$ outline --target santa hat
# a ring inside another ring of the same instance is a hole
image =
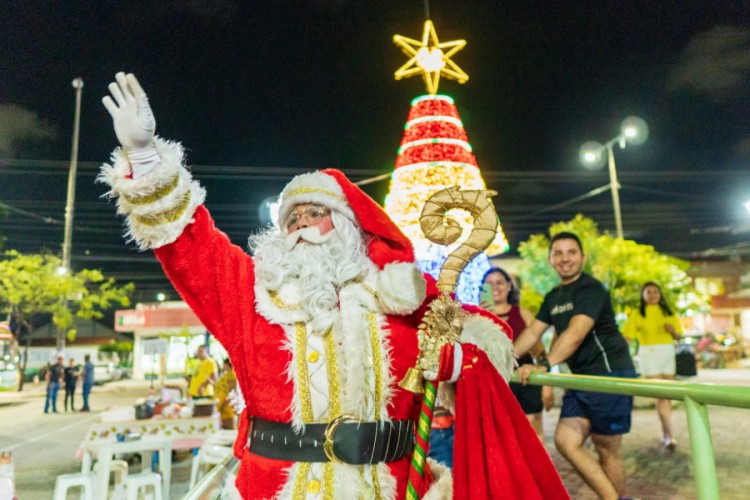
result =
[[[307,203],[318,204],[337,211],[351,220],[368,235],[372,236],[367,245],[368,256],[381,270],[388,264],[399,262],[414,262],[414,252],[410,241],[398,228],[378,204],[345,176],[341,171],[334,169],[327,169],[298,175],[289,182],[280,195],[279,221],[284,221],[295,205]]]

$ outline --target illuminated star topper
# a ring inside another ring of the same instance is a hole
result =
[[[450,58],[467,44],[465,40],[457,40],[446,42],[439,42],[433,23],[429,19],[425,23],[421,42],[399,35],[394,35],[393,42],[397,44],[410,59],[394,73],[396,80],[422,74],[429,94],[436,95],[441,75],[456,80],[460,83],[465,83],[470,77],[455,63]]]

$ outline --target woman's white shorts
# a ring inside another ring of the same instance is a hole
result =
[[[660,375],[675,375],[675,349],[674,344],[658,344],[654,345],[641,345],[639,349],[640,371],[642,376],[649,377]]]

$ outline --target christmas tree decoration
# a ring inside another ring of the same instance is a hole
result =
[[[442,189],[457,186],[465,190],[485,190],[486,187],[454,101],[450,96],[436,94],[441,75],[464,84],[470,77],[450,58],[467,44],[464,39],[440,43],[432,22],[428,20],[425,24],[421,42],[396,34],[394,41],[410,59],[394,73],[397,80],[419,74],[423,76],[428,94],[415,98],[412,102],[391,180],[390,190],[385,201],[385,211],[413,243],[418,265],[421,270],[437,278],[442,264],[448,255],[466,239],[473,228],[472,218],[466,211],[452,210],[447,213],[461,223],[463,234],[457,243],[446,247],[430,243],[424,236],[419,224],[420,213],[428,198]],[[481,278],[490,266],[487,255],[498,255],[508,251],[508,243],[498,222],[497,234],[486,252],[472,261],[461,274],[456,292],[458,299],[467,303],[478,303]]]
[[[399,35],[394,35],[393,41],[397,44],[410,59],[395,72],[395,79],[398,80],[421,74],[426,84],[428,93],[433,94],[437,93],[441,75],[448,78],[456,80],[460,83],[468,82],[469,76],[450,58],[467,44],[465,40],[457,40],[441,43],[438,38],[432,21],[426,20],[421,41],[416,40]]]
[[[453,99],[445,95],[425,95],[415,98],[412,102],[391,180],[390,191],[385,200],[385,210],[398,226],[413,243],[419,267],[423,271],[437,278],[442,264],[450,252],[466,239],[473,228],[473,220],[467,212],[459,210],[449,211],[449,215],[457,219],[461,224],[464,233],[457,243],[447,247],[433,244],[424,237],[419,222],[421,211],[430,196],[447,187],[458,186],[466,190],[485,190],[486,187]],[[489,267],[488,255],[483,254],[466,267],[460,277],[457,295],[462,302],[477,303],[479,299],[480,280]],[[508,248],[508,244],[500,226],[487,252],[489,256],[503,254]]]

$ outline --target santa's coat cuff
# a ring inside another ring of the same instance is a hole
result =
[[[398,262],[385,265],[383,269],[377,274],[377,296],[385,314],[403,315],[410,314],[422,305],[425,299],[427,284],[423,274],[413,263]]]
[[[158,248],[173,242],[180,236],[186,226],[192,222],[195,209],[205,201],[205,190],[194,180],[184,164],[184,151],[181,144],[156,137],[154,141],[154,145],[161,159],[161,164],[151,172],[136,179],[131,178],[131,166],[126,153],[122,148],[115,149],[111,157],[111,165],[103,165],[97,180],[109,185],[111,190],[104,195],[117,199],[117,212],[126,216],[126,235],[128,239],[136,242],[141,249]]]
[[[473,314],[464,321],[463,330],[460,337],[461,343],[472,343],[487,353],[489,359],[506,382],[510,380],[515,364],[515,360],[512,342],[502,326],[497,322],[478,314]]]

